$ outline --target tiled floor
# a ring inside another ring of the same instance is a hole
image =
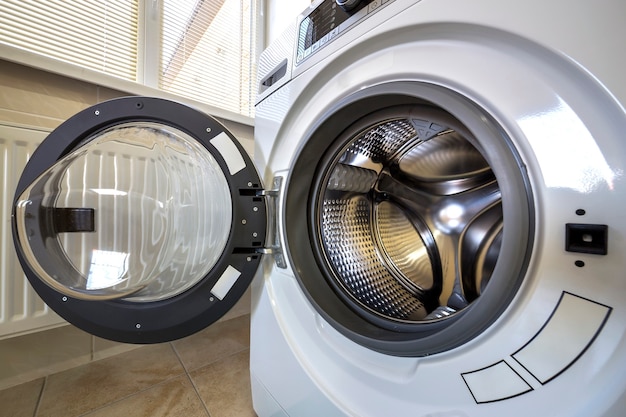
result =
[[[11,388],[0,392],[0,415],[15,417],[70,417],[77,416],[94,417],[113,416],[178,417],[206,417],[255,416],[251,400],[249,372],[249,314],[214,324],[206,330],[175,342],[146,346],[115,356],[94,362]]]

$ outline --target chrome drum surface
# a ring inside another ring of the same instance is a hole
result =
[[[433,85],[399,82],[366,89],[346,99],[338,108],[332,109],[311,134],[294,164],[286,195],[286,235],[290,259],[305,293],[321,315],[343,334],[360,344],[385,353],[403,356],[421,356],[448,350],[467,342],[491,325],[507,307],[521,285],[532,247],[534,224],[532,195],[524,167],[511,140],[494,120],[472,102],[452,92]]]
[[[419,109],[404,108],[371,115],[360,123],[357,132],[347,134],[346,146],[339,152],[328,169],[318,203],[320,207],[319,230],[326,259],[334,272],[333,277],[359,305],[388,319],[415,322],[427,320],[442,320],[463,309],[479,297],[489,281],[500,249],[502,224],[501,195],[497,180],[486,160],[467,137],[468,133],[444,125],[441,121],[427,118],[429,110],[422,116]]]

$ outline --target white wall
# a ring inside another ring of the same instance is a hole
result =
[[[268,45],[275,39],[291,24],[296,20],[297,16],[309,6],[312,0],[266,0],[266,45]]]

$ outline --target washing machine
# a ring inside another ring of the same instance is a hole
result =
[[[156,98],[130,97],[101,103],[81,112],[58,127],[34,153],[18,184],[12,218],[15,246],[26,275],[46,303],[74,325],[101,337],[132,343],[154,343],[191,335],[222,317],[252,284],[250,368],[254,409],[259,416],[372,416],[405,415],[429,417],[622,416],[626,407],[626,256],[626,215],[621,208],[626,202],[626,87],[623,80],[626,5],[616,0],[583,1],[407,0],[370,1],[317,0],[260,56],[254,163],[229,131],[210,116],[181,104]]]

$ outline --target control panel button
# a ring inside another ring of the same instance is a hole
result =
[[[368,4],[368,13],[371,13],[377,10],[381,5],[382,4],[381,1],[375,0]]]

